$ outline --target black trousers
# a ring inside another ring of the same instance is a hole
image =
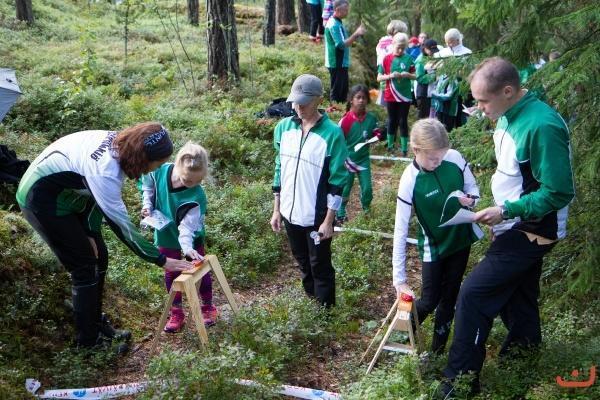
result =
[[[420,324],[435,310],[434,330],[431,351],[437,354],[442,353],[448,339],[454,315],[456,300],[468,261],[470,252],[470,246],[440,260],[432,262],[422,262],[422,279],[421,298],[417,300],[415,304]]]
[[[85,346],[91,346],[95,344],[97,339],[102,307],[102,296],[108,263],[108,252],[100,232],[91,232],[84,228],[87,213],[56,216],[40,213],[23,208],[23,215],[34,229],[38,232],[70,274],[72,282],[72,292],[74,313],[78,344]],[[98,256],[96,255],[88,237],[93,237],[96,244]]]
[[[322,15],[322,11],[321,4],[309,4],[311,15],[310,32],[310,36],[316,37],[317,33],[322,36],[324,33],[324,29]]]
[[[452,116],[448,114],[441,112],[437,112],[436,114],[436,118],[444,125],[448,133],[450,133],[456,126],[457,116]]]
[[[388,115],[388,119],[387,134],[390,135],[395,136],[399,126],[400,129],[400,135],[404,137],[408,137],[409,133],[408,126],[408,116],[410,108],[410,102],[386,102],[386,104]]]
[[[331,262],[331,245],[332,239],[321,240],[319,245],[315,245],[309,234],[313,231],[318,231],[318,226],[310,227],[304,227],[297,225],[291,224],[284,219],[285,226],[292,253],[299,265],[302,275],[302,282],[304,289],[308,296],[315,298],[320,304],[326,307],[330,307],[335,305],[335,271]]]
[[[330,78],[330,101],[334,102],[343,103],[347,102],[347,98],[349,87],[349,83],[348,68],[340,67],[334,68],[329,68]],[[341,61],[337,63],[341,65]]]
[[[430,114],[431,98],[427,97],[417,97],[417,99],[418,119],[428,118]]]
[[[484,258],[465,279],[460,290],[456,309],[454,338],[449,353],[448,364],[444,371],[445,376],[452,379],[461,373],[474,372],[478,374],[482,368],[486,352],[485,346],[494,318],[500,314],[508,333],[501,350],[501,355],[514,346],[529,346],[541,343],[541,331],[538,304],[540,276],[543,258],[552,248],[554,244],[542,245],[530,241],[524,233],[516,230],[508,230],[493,241]]]

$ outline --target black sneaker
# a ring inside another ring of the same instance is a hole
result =
[[[127,341],[131,340],[131,333],[129,330],[125,330],[115,329],[111,324],[106,314],[102,313],[100,326],[99,329],[102,335],[106,336],[105,337],[119,341]]]

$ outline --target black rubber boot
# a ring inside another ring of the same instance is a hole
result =
[[[129,345],[124,342],[120,342],[114,343],[112,338],[107,337],[100,332],[97,339],[94,349],[105,351],[112,352],[117,355],[126,354],[129,350]]]
[[[123,330],[115,329],[110,322],[106,314],[102,312],[103,298],[103,293],[106,273],[106,269],[98,270],[97,268],[98,284],[98,299],[96,315],[99,330],[104,336],[113,340],[121,341],[122,340],[129,341],[131,338],[131,332],[127,330]]]
[[[100,332],[105,336],[111,339],[119,341],[129,341],[131,338],[131,332],[128,330],[123,330],[114,328],[111,324],[106,314],[105,313],[101,313],[100,323],[99,328]]]
[[[73,309],[76,331],[76,341],[78,346],[83,347],[92,347],[96,345],[98,337],[99,331],[98,325],[96,321],[96,315],[98,300],[98,288],[97,281],[91,284],[82,286],[73,286],[72,291]]]

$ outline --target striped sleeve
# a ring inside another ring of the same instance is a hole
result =
[[[275,128],[274,134],[273,145],[276,153],[275,158],[275,164],[273,181],[272,185],[272,189],[274,193],[279,193],[281,190],[281,177],[280,173],[281,169],[280,154],[280,150],[281,136],[283,128],[283,124],[285,120],[281,120]]]
[[[341,204],[341,196],[343,188],[347,180],[348,172],[345,166],[344,161],[348,158],[348,154],[344,135],[342,129],[338,126],[335,125],[335,131],[332,135],[332,139],[329,150],[331,156],[329,165],[330,170],[327,200],[328,208],[338,211]]]
[[[559,122],[553,121],[531,132],[529,141],[531,170],[533,177],[539,184],[539,188],[522,196],[517,200],[512,202],[506,201],[505,205],[511,217],[519,216],[524,219],[531,219],[540,218],[551,212],[559,210],[568,205],[572,200],[575,194],[571,162],[571,152],[567,127],[561,117]]]
[[[395,225],[394,230],[392,263],[393,269],[393,284],[396,288],[401,284],[406,282],[406,242],[408,235],[408,231],[412,208],[412,199],[416,176],[415,169],[411,164],[405,168],[400,181],[396,205]]]
[[[158,249],[151,243],[145,239],[131,221],[121,195],[122,181],[116,177],[92,175],[85,178],[87,186],[103,214],[110,227],[120,240],[137,255],[146,261],[152,262],[162,267],[166,261],[166,257],[159,253]]]

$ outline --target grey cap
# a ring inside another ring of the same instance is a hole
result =
[[[292,86],[290,94],[286,101],[302,105],[306,104],[315,98],[323,96],[323,89],[321,80],[316,76],[308,74],[303,74],[296,78]]]

